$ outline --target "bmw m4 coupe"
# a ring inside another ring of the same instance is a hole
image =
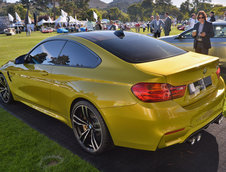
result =
[[[76,139],[83,149],[89,153],[96,154],[103,152],[113,145],[132,148],[155,151],[157,149],[180,143],[189,142],[193,144],[201,139],[200,131],[213,122],[220,123],[223,118],[222,112],[224,103],[225,89],[224,80],[220,77],[219,58],[186,51],[162,41],[146,36],[130,32],[114,31],[98,31],[94,32],[61,35],[44,40],[27,53],[4,65],[0,69],[0,98],[5,103],[11,103],[15,101],[19,101],[65,123],[73,129]]]

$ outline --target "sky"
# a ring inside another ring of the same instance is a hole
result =
[[[226,6],[226,0],[212,0],[212,3],[216,4],[220,4]],[[175,5],[179,7],[182,2],[187,1],[185,0],[172,0],[174,6]],[[100,0],[107,3],[112,2],[112,0]],[[7,0],[7,2],[14,2],[17,0]]]

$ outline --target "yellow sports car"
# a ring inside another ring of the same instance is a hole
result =
[[[215,57],[188,52],[162,41],[146,36],[130,32],[116,31],[100,31],[96,32],[69,34],[62,35],[46,39],[33,48],[28,54],[19,57],[14,61],[10,61],[0,68],[0,97],[4,103],[10,103],[14,100],[19,101],[46,114],[64,122],[73,129],[76,139],[83,149],[93,154],[101,153],[113,145],[153,151],[157,149],[180,143],[189,142],[193,144],[201,139],[200,131],[213,122],[220,123],[223,118],[222,112],[224,103],[225,89],[224,81],[220,76],[219,59]]]

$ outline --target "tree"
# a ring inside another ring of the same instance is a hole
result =
[[[195,13],[196,13],[201,10],[204,10],[204,3],[212,2],[212,0],[193,0],[193,4],[194,8],[193,9]]]
[[[22,4],[11,4],[7,6],[7,13],[10,13],[11,15],[15,15],[15,12],[19,13],[17,14],[22,18],[20,19],[25,19],[26,13],[27,12],[26,8],[24,8]]]
[[[142,17],[143,11],[141,7],[141,4],[132,4],[132,5],[128,7],[128,12],[127,12],[129,16],[131,21],[137,21],[141,19]]]
[[[114,7],[110,8],[108,11],[110,21],[111,20],[118,20],[120,18],[121,12],[119,9],[120,8]]]
[[[93,12],[95,12],[97,14],[98,18],[98,19],[102,19],[101,13],[96,9],[92,8],[87,11],[88,16],[88,20],[91,21],[97,21],[94,19]]]
[[[149,19],[153,12],[154,5],[153,0],[143,0],[142,4],[141,2],[141,6],[143,9],[143,16],[145,19]]]
[[[158,13],[162,14],[166,12],[167,12],[169,7],[173,5],[172,4],[171,0],[156,0],[155,3],[156,1],[155,6],[157,12],[158,10]]]
[[[67,12],[69,16],[72,15],[70,16],[75,16],[75,14],[77,10],[77,4],[76,6],[75,2],[67,0],[65,1],[66,0],[61,0],[59,1],[60,7],[61,9]]]
[[[186,0],[185,2],[181,3],[180,7],[180,11],[185,14],[186,13],[188,13],[189,17],[193,12],[193,6],[190,2],[190,0]]]

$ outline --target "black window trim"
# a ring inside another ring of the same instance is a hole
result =
[[[81,67],[69,65],[60,65],[52,64],[54,65],[44,64],[37,64],[40,65],[57,66],[71,67],[82,68],[94,69],[99,66],[102,62],[102,59],[94,52],[86,46],[74,40],[66,39],[53,39],[49,40],[43,41],[38,44],[34,47],[28,52],[26,57],[24,58],[26,58],[39,46],[47,42],[54,41],[65,41],[65,42],[60,51],[58,55],[58,57],[59,57],[64,48],[67,43],[68,42],[72,42],[86,49],[92,54],[98,58],[98,63],[94,66],[96,67]],[[29,64],[33,64],[31,63],[26,63]]]

